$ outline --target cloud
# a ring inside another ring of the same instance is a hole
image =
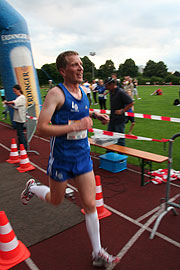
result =
[[[27,22],[30,34],[35,64],[39,66],[46,63],[55,62],[56,57],[61,51],[70,49],[77,50],[81,56],[89,55],[89,51],[96,51],[96,56],[90,58],[98,67],[110,59],[115,63],[116,68],[127,59],[131,58],[135,61],[137,65],[145,65],[148,60],[159,61],[164,61],[171,71],[180,70],[179,54],[178,47],[180,40],[179,36],[180,20],[179,14],[180,6],[179,0],[157,0],[145,1],[115,0],[111,1],[107,0],[68,0],[64,1],[52,0],[33,0],[29,1],[19,0],[9,0],[8,2],[22,14]]]

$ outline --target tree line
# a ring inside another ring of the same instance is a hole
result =
[[[80,59],[82,60],[84,69],[84,79],[86,79],[90,82],[96,78],[105,80],[107,77],[111,76],[112,73],[116,73],[119,79],[123,80],[124,76],[130,75],[133,78],[137,78],[139,84],[146,84],[147,82],[150,84],[167,84],[180,85],[180,71],[175,71],[174,73],[168,72],[168,69],[166,65],[163,61],[156,62],[149,60],[144,68],[142,74],[138,70],[138,66],[136,65],[134,60],[130,59],[126,59],[124,63],[119,65],[118,69],[116,69],[114,64],[112,60],[106,60],[105,64],[101,65],[97,70],[94,63],[86,56]],[[50,78],[55,83],[61,82],[62,79],[56,68],[55,62],[51,64],[46,64],[41,67],[41,69],[37,69],[38,76],[40,84],[41,85],[47,84],[47,82]]]
[[[130,75],[133,78],[137,78],[139,84],[167,84],[180,85],[180,71],[175,71],[174,73],[168,72],[168,69],[166,65],[163,61],[156,62],[149,60],[144,68],[142,73],[139,72],[138,67],[133,59],[126,59],[124,63],[119,65],[118,69],[116,69],[114,64],[112,60],[106,60],[105,64],[101,65],[98,70],[94,63],[86,56],[80,59],[82,60],[84,69],[84,79],[86,79],[90,82],[96,78],[105,80],[106,78],[111,76],[112,73],[116,73],[118,78],[123,81],[124,76]],[[53,83],[56,84],[62,82],[62,78],[56,68],[55,62],[50,64],[44,64],[40,69],[36,69],[37,71],[39,82],[41,86],[48,84],[48,80],[53,80]],[[0,85],[2,85],[1,76],[0,78]]]

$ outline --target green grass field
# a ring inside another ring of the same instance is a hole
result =
[[[173,117],[180,118],[180,107],[172,105],[174,101],[178,96],[179,86],[159,86],[163,91],[163,96],[151,96],[150,94],[155,90],[159,88],[158,86],[138,86],[138,90],[139,96],[143,99],[139,100],[135,100],[134,111],[136,113],[147,114],[152,115]],[[167,121],[154,120],[137,118],[135,119],[136,123],[133,132],[134,135],[146,137],[156,139],[160,139],[164,138],[168,139],[172,137],[175,133],[180,133],[180,123],[176,123]],[[155,142],[142,141],[129,139],[126,139],[126,146],[146,151],[163,155],[168,156],[169,143]],[[174,141],[172,155],[173,153],[173,162],[172,167],[176,170],[180,170],[180,137]],[[128,157],[128,163],[139,165],[139,159],[132,157]],[[160,164],[153,163],[153,169],[165,168],[168,166],[164,163]],[[98,120],[94,120],[94,127],[101,129],[106,129],[106,127],[100,124]],[[130,125],[130,121],[126,126],[126,133],[127,135]],[[109,104],[109,100],[107,100],[107,109],[110,108]],[[92,104],[91,108],[99,108],[99,106],[93,106]],[[99,149],[100,153],[104,153],[104,150]]]
[[[157,86],[138,86],[138,90],[139,96],[143,99],[139,100],[135,100],[134,111],[136,113],[147,114],[152,115],[172,117],[176,118],[180,118],[180,106],[173,106],[174,99],[179,98],[178,90],[179,92],[179,86],[159,86],[163,91],[163,96],[151,96],[150,94],[159,87]],[[176,123],[167,121],[163,121],[146,119],[136,118],[136,123],[133,132],[134,135],[146,137],[156,139],[160,139],[164,138],[168,139],[172,137],[175,133],[180,133],[180,123]],[[155,142],[142,141],[129,139],[126,139],[126,146],[163,155],[168,156],[169,143]],[[172,149],[173,159],[172,168],[176,170],[180,170],[180,136],[173,142],[173,151]],[[94,128],[103,129],[107,130],[107,126],[103,126],[98,120],[94,120]],[[128,157],[128,163],[139,165],[139,159],[132,157]],[[152,169],[167,168],[167,164],[158,164],[154,163]],[[41,88],[41,95],[43,100],[46,93],[47,88],[43,87],[45,88]],[[4,110],[1,103],[0,109],[1,119],[3,118],[2,111]],[[107,103],[107,109],[110,110],[109,100],[108,96]],[[126,133],[128,133],[130,122],[126,126]],[[104,150],[99,148],[99,149],[95,148],[101,153],[104,153]],[[92,106],[91,108],[99,109],[99,105]],[[10,123],[9,118],[3,122]],[[94,134],[88,134],[91,136]]]

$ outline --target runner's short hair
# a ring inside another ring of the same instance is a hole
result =
[[[58,55],[58,57],[56,59],[56,65],[58,72],[60,68],[66,68],[67,62],[66,57],[68,56],[75,55],[79,55],[78,52],[74,51],[66,51]]]

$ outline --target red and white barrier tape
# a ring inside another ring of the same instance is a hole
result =
[[[135,113],[129,112],[125,112],[125,116],[129,116],[139,118],[143,118],[147,119],[158,120],[167,121],[180,123],[180,118],[176,118],[161,116],[151,115],[145,114]],[[110,110],[104,110],[94,109],[90,109],[90,111],[96,112],[104,114],[110,114]]]
[[[106,135],[111,136],[117,139],[122,138],[130,139],[141,140],[149,141],[164,142],[168,142],[169,140],[170,139],[166,139],[162,138],[161,140],[157,139],[148,138],[139,136],[131,135],[120,133],[119,133],[108,131],[97,129],[91,128],[93,129],[89,129],[88,131],[96,134]]]
[[[153,172],[148,172],[148,174],[152,177],[153,177],[150,181],[155,184],[162,184],[163,182],[167,182],[168,173],[168,169],[158,169],[160,170],[152,171]],[[177,180],[179,179],[180,181],[180,171],[176,171],[172,169],[171,168],[170,175],[170,181]]]
[[[180,123],[180,118],[176,118],[161,116],[152,115],[136,113],[129,112],[125,112],[125,116],[129,116],[132,117],[148,119],[157,120],[168,121],[173,122]],[[110,110],[91,109],[90,110],[90,111],[96,112],[104,114],[110,114]],[[30,116],[27,115],[26,117],[29,119],[33,120],[37,120],[39,118]]]
[[[38,120],[38,118],[37,117],[29,116],[27,114],[26,118],[33,120]]]
[[[93,128],[88,130],[88,131],[91,132],[98,134],[107,135],[118,139],[121,138],[131,139],[140,140],[151,141],[164,142],[168,142],[169,140],[170,139],[166,139],[162,138],[161,140],[157,139],[155,139],[139,136],[132,135],[120,133],[117,133],[104,130],[96,129]],[[37,120],[37,118],[36,117],[28,116],[27,117],[27,118],[33,120]]]

